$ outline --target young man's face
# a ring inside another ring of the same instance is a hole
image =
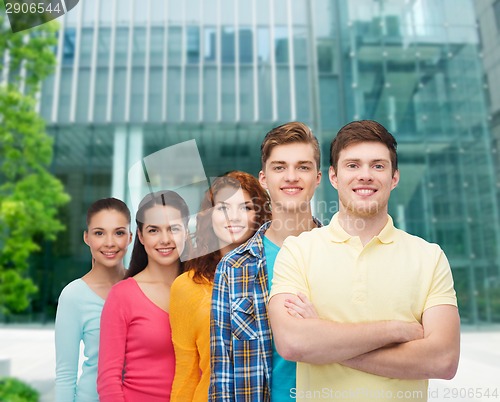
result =
[[[293,143],[291,144],[279,145],[274,147],[271,152],[263,170],[259,174],[259,180],[262,186],[269,191],[273,209],[273,212],[309,212],[310,208],[310,201],[321,179],[321,172],[319,171],[314,158],[314,151],[312,145],[304,143]]]
[[[391,192],[396,186],[399,180],[399,171],[395,171],[393,176],[389,150],[384,144],[376,142],[362,142],[350,145],[340,152],[336,172],[330,167],[329,175],[331,183],[338,191],[340,203],[340,210],[356,217],[372,217],[378,214],[386,214],[389,197]]]

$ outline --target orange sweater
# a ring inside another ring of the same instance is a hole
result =
[[[172,329],[172,339],[175,351],[176,362],[174,379],[171,396],[171,402],[184,402],[188,401],[199,402],[206,402],[208,398],[208,392],[210,377],[210,313],[213,284],[200,284],[193,282],[191,271],[178,276],[171,287],[170,314],[170,321]]]

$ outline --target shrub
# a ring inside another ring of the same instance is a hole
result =
[[[0,378],[0,402],[39,402],[39,393],[34,389],[30,386],[23,382],[15,378],[7,377],[3,378]]]

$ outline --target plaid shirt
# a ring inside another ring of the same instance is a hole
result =
[[[209,401],[260,402],[270,402],[272,363],[272,337],[270,324],[267,313],[267,305],[269,292],[267,267],[262,238],[272,222],[266,222],[248,241],[223,257],[216,270],[212,298],[210,339],[211,347],[211,374],[209,392]],[[320,222],[315,220],[316,225],[321,226]]]

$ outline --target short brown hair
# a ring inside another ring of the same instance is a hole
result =
[[[261,145],[261,156],[262,166],[264,169],[266,161],[267,161],[274,147],[281,145],[296,143],[302,143],[309,144],[313,147],[314,157],[318,171],[320,168],[320,149],[318,141],[308,126],[300,122],[290,122],[274,128],[267,133]]]
[[[349,123],[340,129],[336,136],[332,141],[330,147],[330,164],[336,172],[337,168],[340,152],[352,144],[364,142],[378,142],[386,145],[389,150],[393,174],[398,169],[397,146],[397,142],[393,135],[387,131],[387,129],[378,122],[371,120],[362,120]]]

